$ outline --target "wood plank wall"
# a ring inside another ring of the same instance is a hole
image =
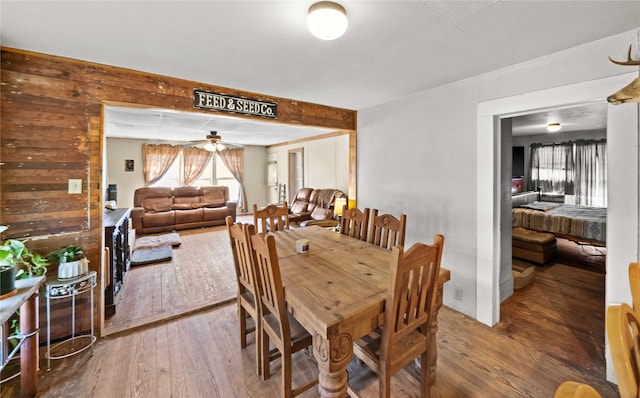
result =
[[[304,125],[356,131],[356,115],[355,111],[275,97],[126,69],[4,47],[0,47],[1,110],[0,119],[0,225],[8,225],[9,229],[0,238],[26,238],[30,248],[44,254],[52,250],[71,244],[82,245],[87,249],[91,268],[99,272],[101,263],[103,198],[102,175],[102,112],[104,103],[147,106],[188,111],[207,112],[193,108],[193,89],[278,103],[278,117],[274,122],[296,125]],[[67,193],[69,178],[82,179],[83,184],[82,195],[71,195]],[[60,310],[53,314],[53,323],[64,322],[65,311]],[[268,122],[272,121],[258,117],[239,116]],[[41,312],[41,326],[44,328],[45,314]],[[58,271],[51,266],[49,273],[53,275]],[[351,172],[355,173],[355,161]]]

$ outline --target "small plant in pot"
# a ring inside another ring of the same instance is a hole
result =
[[[42,276],[46,274],[49,263],[47,258],[35,252],[29,250],[26,246],[24,242],[16,239],[7,239],[0,247],[0,298],[9,297],[16,293],[15,284],[15,279],[24,279],[36,276]],[[7,226],[0,226],[0,233],[6,230]]]
[[[58,263],[58,279],[64,279],[74,278],[88,272],[88,261],[85,254],[85,249],[81,246],[70,245],[63,248],[53,251],[46,256],[50,261]]]

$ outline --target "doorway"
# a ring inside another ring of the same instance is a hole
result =
[[[300,147],[301,148],[290,149],[288,152],[289,162],[288,166],[289,184],[289,203],[293,202],[294,195],[298,192],[298,190],[304,187],[304,148]]]
[[[600,101],[635,78],[637,74],[626,74],[517,96],[499,99],[478,104],[477,135],[477,194],[476,198],[477,212],[477,287],[476,318],[491,327],[499,321],[502,284],[500,277],[510,271],[510,257],[504,268],[505,259],[501,250],[501,242],[505,237],[501,230],[501,210],[506,204],[501,196],[501,170],[499,166],[501,157],[500,119],[549,107]],[[605,286],[606,292],[605,305],[617,302],[629,302],[631,298],[628,285],[628,265],[630,261],[638,261],[640,246],[640,225],[638,183],[640,179],[638,141],[638,128],[639,112],[638,107],[631,107],[607,105],[609,198],[607,216],[607,253]],[[607,380],[615,380],[610,358],[607,352]]]

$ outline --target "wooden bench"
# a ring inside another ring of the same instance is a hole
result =
[[[512,230],[512,256],[521,259],[543,265],[555,258],[558,254],[556,242],[556,237],[550,233],[535,231],[520,227],[514,227]]]

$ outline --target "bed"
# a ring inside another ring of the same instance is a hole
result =
[[[521,227],[533,230],[554,233],[556,236],[600,246],[606,246],[606,208],[582,206],[554,202],[535,201],[512,208],[513,218],[512,227]]]

